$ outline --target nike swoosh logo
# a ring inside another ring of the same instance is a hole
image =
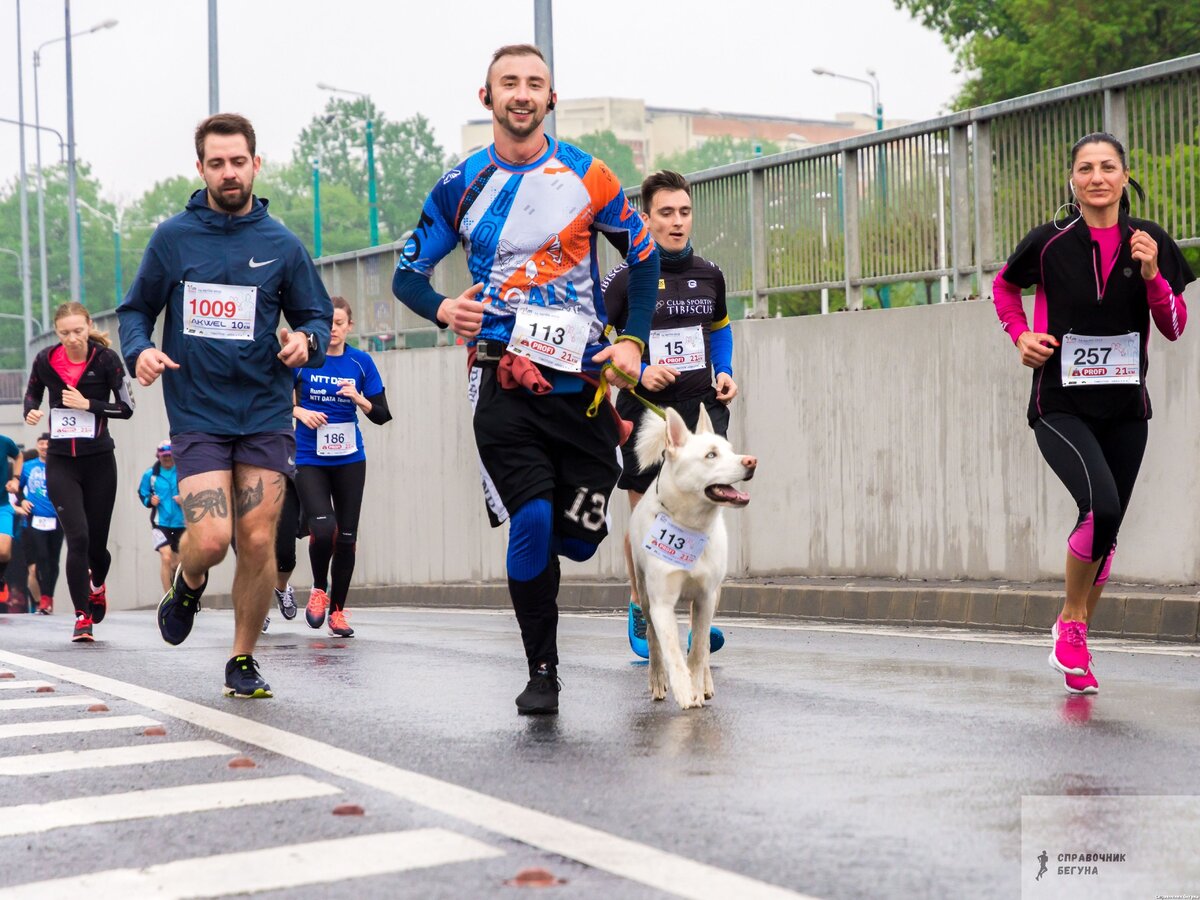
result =
[[[268,265],[278,260],[278,258],[260,262],[258,262],[252,257],[249,261],[249,267],[253,268],[257,268],[263,266]]]

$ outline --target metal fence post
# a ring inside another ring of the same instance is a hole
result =
[[[953,294],[956,300],[966,298],[972,294],[972,242],[969,149],[969,126],[964,124],[951,127],[949,133],[951,256],[951,266],[953,270]]]
[[[843,231],[846,308],[856,310],[862,309],[862,286],[855,283],[861,276],[861,247],[859,243],[859,169],[857,151],[844,149],[841,153],[842,175],[842,227]]]
[[[1104,126],[1106,131],[1128,146],[1128,124],[1125,89],[1119,88],[1109,88],[1104,91]]]
[[[748,174],[748,195],[750,220],[751,276],[752,293],[751,308],[747,314],[747,318],[766,318],[769,314],[769,302],[765,290],[767,286],[768,272],[767,260],[768,256],[766,224],[766,208],[764,174],[763,169],[752,169]]]
[[[973,126],[973,152],[975,239],[975,270],[980,296],[986,295],[984,266],[992,262],[995,255],[995,239],[992,171],[993,166],[990,123],[985,120],[975,122]]]

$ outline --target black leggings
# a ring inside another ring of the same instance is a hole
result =
[[[294,478],[288,478],[286,486],[285,495],[276,532],[276,559],[278,572],[289,574],[296,568],[296,540],[303,532],[300,519],[301,513],[296,486]]]
[[[89,581],[98,586],[104,584],[112,560],[106,546],[117,489],[117,467],[112,450],[99,454],[76,457],[48,455],[46,464],[47,487],[49,498],[56,508],[67,546],[66,576],[71,598],[77,614],[89,611]]]
[[[28,526],[23,533],[22,539],[25,549],[25,565],[36,564],[36,577],[42,596],[53,597],[60,571],[60,557],[65,533],[60,526],[45,532]]]
[[[332,586],[329,590],[331,608],[338,611],[344,608],[354,567],[357,533],[365,484],[366,462],[361,461],[332,466],[298,466],[296,481],[300,503],[304,511],[310,535],[309,551],[314,587],[325,591],[328,586],[332,559]]]
[[[1078,520],[1068,539],[1068,549],[1077,559],[1093,562],[1108,557],[1115,548],[1119,529],[1129,503],[1144,453],[1147,437],[1146,420],[1104,421],[1086,420],[1065,413],[1050,413],[1037,420],[1034,426],[1037,441],[1044,458],[1072,495],[1079,509]],[[1107,574],[1107,565],[1102,565],[1097,577]]]

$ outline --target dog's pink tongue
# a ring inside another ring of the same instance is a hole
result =
[[[711,494],[716,495],[715,499],[723,500],[727,502],[739,505],[744,505],[748,504],[750,500],[750,496],[746,493],[739,491],[730,485],[717,485],[710,487]]]

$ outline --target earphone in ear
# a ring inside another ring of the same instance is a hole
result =
[[[492,106],[492,98],[490,90],[490,84],[485,84],[484,104],[489,110]]]
[[[553,87],[551,86],[547,107],[547,111],[554,111],[556,103],[555,98],[555,93]]]

